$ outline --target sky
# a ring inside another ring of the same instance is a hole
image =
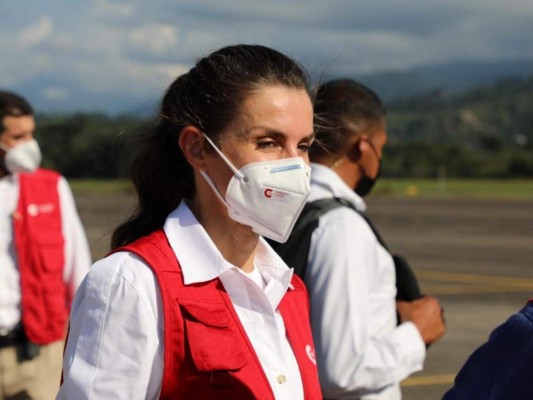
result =
[[[129,109],[141,109],[157,101],[167,86],[179,75],[191,68],[196,59],[226,45],[241,43],[262,44],[279,50],[301,62],[313,76],[351,75],[380,71],[403,70],[420,65],[444,63],[457,60],[482,60],[495,61],[533,58],[533,0],[523,0],[253,0],[0,0],[0,88],[17,91],[27,97],[40,111],[78,110],[107,110],[113,112]]]

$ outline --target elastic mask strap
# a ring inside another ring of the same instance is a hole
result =
[[[379,161],[381,162],[382,157],[380,157],[376,148],[372,141],[369,138],[368,142],[374,153],[374,154],[378,160]]]
[[[229,207],[226,201],[222,195],[220,193],[216,187],[213,182],[210,178],[205,171],[199,170],[200,174],[201,174],[208,184],[212,189],[216,195],[221,201],[224,204],[229,208]]]
[[[4,150],[6,152],[10,151],[11,148],[6,145],[2,142],[0,140],[0,148]]]
[[[211,145],[224,161],[232,171],[236,177],[240,180],[243,180],[245,177],[240,171],[233,166],[233,165],[227,158],[217,147],[212,141],[206,134],[202,132],[205,138]]]

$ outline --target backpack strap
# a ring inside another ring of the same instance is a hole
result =
[[[384,240],[374,225],[365,213],[359,210],[349,201],[343,198],[335,197],[316,200],[305,205],[298,219],[288,240],[284,243],[280,243],[267,239],[268,242],[286,263],[289,267],[294,268],[294,272],[300,277],[304,279],[307,266],[312,234],[314,230],[318,227],[320,217],[330,211],[342,206],[350,208],[360,215],[366,222],[383,248],[390,252]],[[391,253],[394,262],[396,274],[397,300],[410,301],[422,297],[416,276],[405,258]]]
[[[303,280],[307,265],[312,233],[318,226],[320,216],[336,208],[344,206],[351,208],[357,211],[353,205],[347,200],[340,198],[325,198],[306,203],[288,239],[284,244],[267,239],[272,248],[276,251],[289,267],[294,268],[294,272]]]
[[[345,206],[352,209],[353,210],[361,216],[366,222],[376,237],[376,238],[383,248],[390,252],[384,240],[375,226],[368,217],[365,212],[361,211],[354,207],[352,203],[345,199],[341,198],[334,198],[336,201]]]
[[[375,226],[364,212],[358,210],[348,201],[339,197],[337,200],[346,206],[354,210],[362,216],[373,232],[381,246],[392,256],[395,268],[397,293],[396,298],[397,300],[406,301],[412,301],[421,298],[422,296],[418,282],[413,270],[405,258],[399,255],[391,253],[384,240]]]

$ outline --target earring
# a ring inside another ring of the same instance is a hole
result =
[[[335,169],[344,162],[344,158],[340,158],[338,159],[334,162],[331,164],[330,168],[334,170]]]

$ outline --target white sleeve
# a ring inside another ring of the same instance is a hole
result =
[[[62,228],[63,234],[65,241],[64,251],[65,260],[63,277],[68,289],[68,296],[67,301],[70,306],[73,297],[76,290],[87,273],[91,265],[91,258],[90,251],[85,232],[81,223],[70,187],[64,177],[61,177],[58,182],[58,190],[61,208]]]
[[[64,356],[63,376],[64,380],[57,397],[58,400],[74,399],[78,400],[89,399],[97,400],[118,399],[130,400],[143,399],[158,399],[160,392],[163,373],[163,321],[161,297],[156,279],[150,268],[134,255],[124,252],[119,252],[105,258],[94,264],[76,294],[72,309],[69,334]]]
[[[324,397],[341,399],[359,397],[367,393],[379,391],[398,383],[412,373],[421,369],[425,356],[425,345],[417,328],[410,322],[396,327],[395,284],[394,269],[387,275],[391,286],[389,293],[378,292],[384,277],[377,274],[378,248],[379,244],[368,225],[360,215],[346,208],[340,208],[321,216],[319,227],[313,232],[305,281],[310,292],[311,308],[311,321],[315,343],[320,379]],[[382,312],[387,315],[388,327],[376,334],[376,326],[384,326]]]

